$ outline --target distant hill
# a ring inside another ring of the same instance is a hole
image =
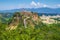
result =
[[[35,8],[29,9],[29,8],[26,10],[31,11],[41,13],[60,13],[60,8],[54,8],[56,9],[48,8]]]
[[[44,8],[24,8],[16,9],[8,10],[4,10],[0,11],[0,13],[12,12],[11,13],[18,11],[19,12],[20,12],[24,10],[35,12],[40,13],[59,13],[60,15],[60,8],[53,8],[55,9],[51,8],[46,8],[48,7]]]

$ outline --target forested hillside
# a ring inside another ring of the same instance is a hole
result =
[[[36,14],[38,13],[28,12],[16,12],[13,14],[14,15],[9,18],[4,17],[6,18],[4,18],[1,14],[0,17],[0,40],[60,40],[60,24],[59,23],[55,24],[45,24],[40,21],[42,21],[38,15]],[[7,19],[8,19],[8,20],[7,21]],[[3,21],[4,21],[4,22],[3,23]]]

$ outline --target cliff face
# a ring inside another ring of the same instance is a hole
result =
[[[19,24],[23,24],[23,25],[26,29],[28,26],[28,25],[32,27],[34,27],[36,23],[37,23],[39,19],[37,14],[36,13],[26,12],[16,12],[13,16],[11,21],[10,22],[8,26],[10,27],[6,29],[8,29],[12,30],[17,28]]]

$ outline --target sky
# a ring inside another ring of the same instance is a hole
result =
[[[60,8],[60,0],[0,0],[0,10],[9,10],[13,9],[26,8],[39,8],[43,7],[56,8]]]

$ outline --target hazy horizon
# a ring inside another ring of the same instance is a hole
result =
[[[46,1],[42,0],[0,0],[0,10],[9,10],[13,9],[26,8],[40,8],[44,7],[53,8],[60,8],[60,0],[44,0]]]

